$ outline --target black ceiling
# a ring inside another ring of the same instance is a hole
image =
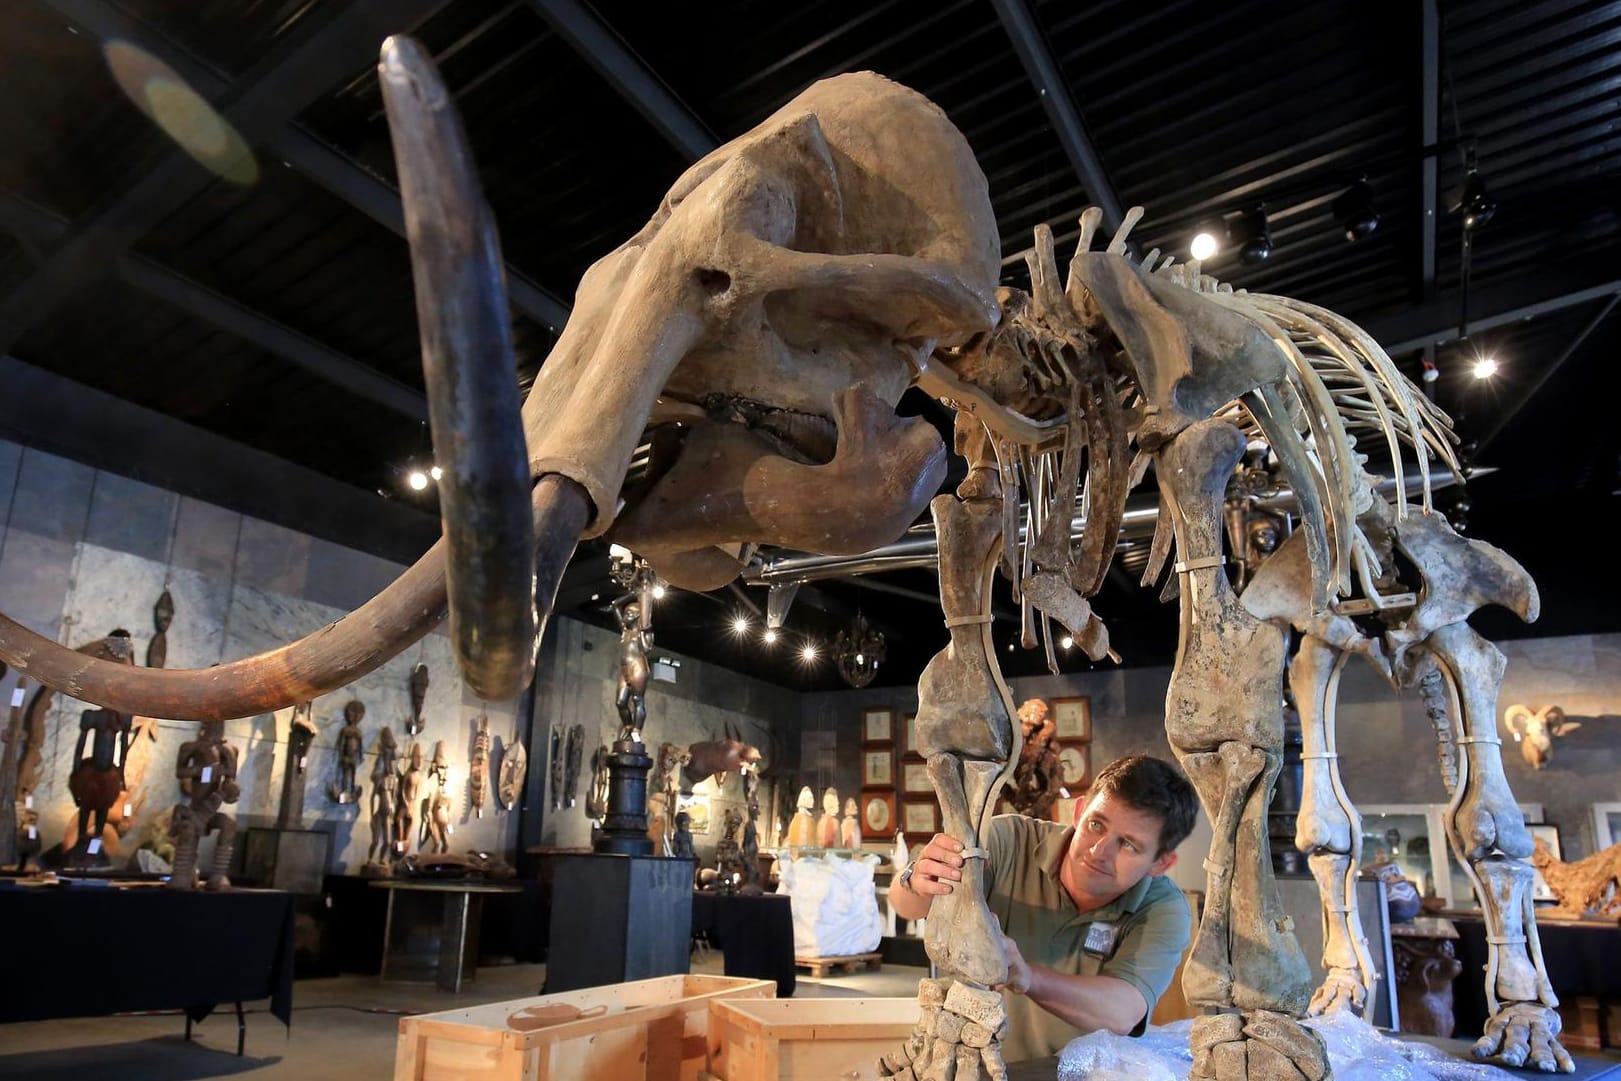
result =
[[[1470,487],[1467,527],[1518,555],[1543,584],[1545,634],[1615,629],[1615,588],[1595,589],[1582,538],[1614,512],[1618,452],[1610,358],[1619,342],[1610,304],[1620,288],[1621,2],[1486,0],[1468,3],[1065,3],[1060,0],[928,0],[828,4],[423,0],[14,0],[0,10],[0,354],[348,485],[357,513],[427,523],[432,501],[403,487],[402,468],[429,456],[408,262],[374,64],[382,36],[409,30],[433,51],[465,117],[508,261],[520,382],[543,363],[582,270],[642,225],[669,184],[697,154],[750,128],[813,80],[847,70],[876,69],[934,98],[966,134],[989,178],[1012,282],[1034,225],[1049,222],[1065,243],[1085,205],[1147,207],[1137,243],[1181,254],[1197,221],[1265,204],[1276,251],[1261,268],[1218,257],[1206,269],[1244,288],[1293,295],[1337,310],[1370,328],[1416,378],[1428,345],[1441,375],[1434,388],[1477,464],[1497,470]],[[910,682],[942,641],[932,571],[918,569],[806,584],[790,613],[789,628],[826,639],[859,608],[891,638],[883,682]],[[119,89],[108,58],[157,58],[218,111],[253,146],[256,174],[246,184],[221,179],[193,162]],[[763,590],[669,597],[656,616],[660,643],[797,687],[839,686],[826,660],[811,668],[726,633],[727,618]],[[1174,645],[1174,614],[1117,572],[1096,601],[1128,663],[1164,663]],[[1468,287],[1469,340],[1457,341],[1464,308],[1460,218],[1445,207],[1472,153],[1498,210],[1475,238]],[[559,609],[605,623],[606,553],[586,544],[564,584]],[[1348,245],[1334,221],[1333,199],[1360,176],[1371,184],[1382,220],[1370,238]],[[117,462],[96,441],[97,418],[35,431],[12,410],[7,435]],[[1490,384],[1468,377],[1466,360],[1485,349],[1504,363]],[[159,478],[182,490],[208,487],[173,462]],[[1045,667],[1039,653],[1001,654],[1013,673]],[[1490,618],[1491,633],[1521,633],[1506,620]]]

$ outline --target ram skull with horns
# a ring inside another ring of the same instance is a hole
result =
[[[914,745],[925,754],[948,829],[973,852],[1020,736],[989,642],[990,579],[1000,565],[1016,582],[1033,643],[1033,607],[1066,624],[1094,657],[1107,652],[1107,634],[1086,603],[1108,567],[1126,492],[1153,462],[1164,506],[1155,562],[1177,547],[1184,636],[1168,702],[1167,732],[1217,825],[1207,912],[1191,964],[1199,1005],[1242,1009],[1200,1020],[1196,1073],[1229,1081],[1256,1064],[1259,1077],[1323,1076],[1321,1046],[1298,1023],[1304,967],[1272,890],[1258,818],[1276,772],[1285,630],[1242,610],[1221,572],[1220,500],[1249,428],[1272,444],[1300,501],[1307,612],[1324,613],[1370,558],[1351,443],[1264,319],[1227,307],[1190,278],[1151,273],[1124,257],[1125,225],[1104,252],[1089,251],[1098,216],[1088,215],[1067,285],[1060,285],[1048,235],[1038,235],[1031,295],[997,291],[1001,248],[984,178],[960,132],[922,96],[869,72],[824,80],[686,171],[644,228],[585,273],[570,319],[521,411],[515,395],[499,249],[449,97],[419,46],[398,37],[385,44],[380,66],[411,242],[436,457],[442,462],[443,538],[395,583],[356,613],[288,647],[203,671],[133,669],[90,659],[0,620],[0,659],[71,696],[128,713],[200,720],[262,714],[336,689],[383,663],[449,615],[461,672],[478,695],[498,699],[522,689],[562,571],[580,537],[606,536],[644,556],[672,584],[706,590],[733,578],[744,546],[763,543],[828,554],[857,553],[894,539],[929,505],[939,533],[942,604],[952,640],[922,675]],[[970,859],[960,888],[930,917],[927,947],[942,976],[919,990],[925,1020],[885,1068],[904,1077],[1002,1077],[995,1020],[1007,964],[980,889],[982,860]],[[958,411],[956,445],[971,467],[957,493],[939,496],[947,451],[931,424],[894,415],[899,395],[916,383]],[[1512,1003],[1507,1038],[1558,1046],[1550,997]],[[648,474],[625,490],[632,453],[649,441]],[[1078,492],[1088,521],[1078,549],[1070,542]]]

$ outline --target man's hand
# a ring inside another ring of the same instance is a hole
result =
[[[952,893],[953,882],[960,881],[964,859],[960,854],[964,846],[957,838],[943,834],[935,834],[928,843],[917,860],[913,862],[908,888],[921,896],[928,897]]]
[[[1024,959],[1017,945],[1013,939],[1004,934],[1001,937],[1002,947],[1008,962],[1009,971],[1007,981],[994,989],[1011,991],[1018,994],[1026,994],[1030,991],[1032,973],[1029,963]]]

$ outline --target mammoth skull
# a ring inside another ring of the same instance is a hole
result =
[[[0,615],[0,660],[82,700],[140,715],[204,720],[255,715],[292,705],[355,681],[431,630],[449,609],[458,662],[475,694],[507,698],[528,683],[543,619],[579,536],[607,535],[644,555],[672,583],[697,589],[718,587],[737,573],[741,547],[761,542],[832,554],[862,551],[900,535],[943,480],[945,449],[931,424],[894,415],[894,404],[937,347],[962,343],[995,327],[999,242],[984,178],[961,134],[922,96],[869,72],[818,82],[752,131],[709,154],[680,177],[646,227],[584,274],[572,315],[519,415],[499,249],[452,103],[424,51],[406,38],[386,41],[380,65],[411,243],[436,456],[446,470],[440,493],[445,535],[410,570],[353,615],[272,652],[197,671],[127,668],[77,655]],[[650,443],[648,473],[621,491],[635,451]]]

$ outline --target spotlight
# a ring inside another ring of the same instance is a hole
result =
[[[1473,364],[1471,370],[1474,377],[1479,380],[1489,379],[1499,371],[1499,365],[1495,358],[1488,356],[1483,356],[1476,359]]]
[[[1204,261],[1219,253],[1226,230],[1224,224],[1218,220],[1201,222],[1196,228],[1189,247],[1190,256],[1195,260]]]
[[[1484,226],[1493,218],[1496,209],[1495,202],[1490,198],[1483,180],[1477,170],[1470,169],[1461,184],[1446,195],[1448,213],[1461,213],[1463,226],[1467,230],[1472,231]]]
[[[410,488],[417,491],[423,490],[427,487],[428,481],[428,476],[420,470],[413,470],[408,474],[407,481]]]
[[[770,645],[775,643],[778,638],[778,632],[774,629],[768,628],[763,632],[762,639],[765,644]]]
[[[1239,215],[1228,231],[1230,242],[1239,249],[1240,257],[1245,264],[1257,265],[1266,261],[1272,253],[1272,243],[1267,216],[1264,208],[1258,206]]]
[[[1064,635],[1059,641],[1060,648],[1066,651],[1070,649],[1074,646],[1074,638],[1070,635]]]
[[[667,590],[665,585],[661,582],[656,582],[651,589],[651,596],[655,599],[662,599],[666,594]]]
[[[800,651],[800,657],[803,662],[808,663],[814,662],[817,659],[818,651],[814,643],[807,642],[802,647]]]
[[[1332,206],[1332,211],[1348,242],[1356,242],[1372,234],[1379,225],[1380,217],[1374,205],[1372,188],[1366,179],[1359,179],[1336,198]]]
[[[429,474],[434,481],[438,481],[442,479],[443,473],[442,468],[435,465],[429,470]]]
[[[744,635],[749,628],[749,622],[746,616],[739,614],[732,621],[731,627],[734,634],[738,636]]]

